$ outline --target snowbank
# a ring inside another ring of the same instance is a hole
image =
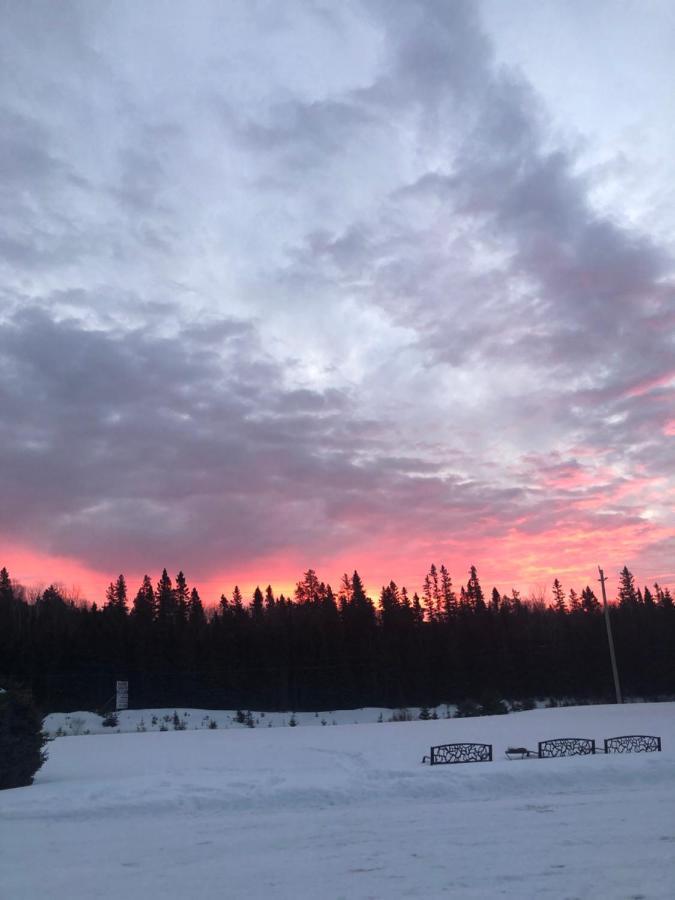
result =
[[[675,703],[542,709],[507,716],[309,728],[232,728],[60,737],[50,744],[50,757],[33,787],[0,793],[0,885],[11,900],[43,896],[60,900],[77,898],[290,897],[327,898],[406,897],[672,897],[675,880]],[[602,738],[625,733],[661,734],[664,750],[659,754],[508,761],[502,755],[509,744],[535,747],[538,739],[567,736]],[[496,762],[430,768],[419,763],[432,743],[474,740],[493,743]]]

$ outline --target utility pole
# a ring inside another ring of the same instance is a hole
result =
[[[600,582],[602,587],[603,605],[605,621],[611,661],[617,704],[623,703],[620,685],[611,625],[609,609],[606,596],[605,584],[606,578],[602,569],[598,567],[600,575]]]

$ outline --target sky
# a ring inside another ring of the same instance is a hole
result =
[[[613,577],[627,563],[641,583],[675,584],[675,59],[675,7],[667,0],[453,1],[230,0],[223,2],[0,2],[0,563],[26,585],[59,582],[100,603],[105,585],[123,571],[133,592],[142,575],[182,569],[209,603],[238,583],[248,590],[258,583],[287,591],[309,566],[336,587],[343,572],[358,569],[372,595],[389,579],[417,590],[431,562],[445,563],[458,586],[475,563],[484,586],[542,592],[557,575],[566,588],[596,583],[598,563]]]

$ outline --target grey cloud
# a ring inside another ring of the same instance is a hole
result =
[[[475,3],[351,3],[331,10],[241,4],[232,11],[204,4],[201,17],[166,9],[153,28],[153,9],[121,4],[103,12],[86,3],[19,5],[0,44],[8,127],[0,138],[0,185],[7,215],[0,237],[6,279],[0,299],[0,404],[8,429],[0,454],[6,500],[3,516],[19,536],[99,566],[177,564],[185,553],[204,571],[299,545],[309,554],[359,545],[372,534],[499,537],[518,519],[527,533],[592,519],[563,490],[548,497],[537,480],[552,464],[547,453],[574,444],[593,445],[612,464],[672,478],[671,445],[662,439],[672,393],[656,382],[674,368],[672,261],[653,240],[598,213],[590,201],[591,175],[580,173],[576,150],[557,141],[537,95],[518,74],[497,65]],[[257,55],[235,45],[240,18],[254,24],[240,33],[274,40],[267,73]],[[294,67],[286,59],[307,16],[322,23]],[[640,506],[624,500],[611,507],[613,519],[641,526]],[[342,70],[324,74],[322,38],[331,33]],[[573,494],[593,500],[592,487]]]
[[[85,329],[74,320],[54,321],[41,309],[30,308],[15,316],[0,335],[0,363],[3,372],[0,406],[6,427],[0,455],[3,501],[3,528],[16,537],[29,538],[55,553],[70,554],[95,567],[156,566],[169,559],[177,565],[189,546],[190,564],[204,574],[295,545],[323,555],[372,533],[399,534],[403,524],[396,511],[407,508],[405,527],[474,529],[482,515],[502,515],[505,529],[515,507],[529,503],[527,493],[444,476],[423,459],[391,457],[380,436],[352,419],[343,427],[347,399],[337,391],[284,390],[281,370],[271,379],[272,363],[264,357],[248,329],[230,354],[179,335],[162,339],[135,331],[115,333]],[[232,333],[234,323],[226,322],[224,332]]]

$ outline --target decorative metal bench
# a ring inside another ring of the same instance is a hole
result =
[[[661,738],[657,736],[643,735],[627,735],[609,738],[604,740],[604,749],[605,753],[622,753],[645,752],[661,752]]]
[[[557,738],[538,742],[538,758],[550,758],[565,757],[581,755],[593,755],[596,751],[595,740],[586,738]]]
[[[432,765],[465,763],[472,762],[483,762],[492,761],[492,745],[481,743],[455,743],[430,747],[430,756],[424,756],[422,762],[428,762]]]

